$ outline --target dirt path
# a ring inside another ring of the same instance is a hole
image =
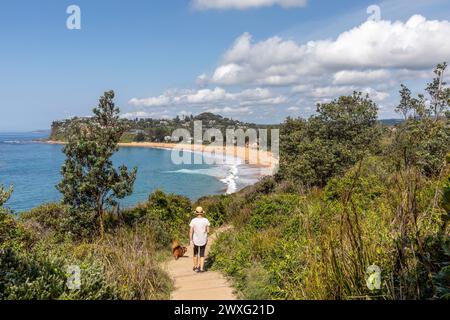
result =
[[[193,254],[193,248],[189,247],[186,256],[176,261],[172,259],[167,265],[167,271],[175,281],[175,289],[172,293],[171,298],[173,300],[235,300],[237,299],[233,292],[234,291],[229,282],[221,273],[213,271],[208,271],[204,273],[196,273],[192,270],[193,266],[192,256]],[[214,241],[217,234],[226,230],[224,228],[217,231],[209,239],[206,252],[209,253],[210,247]]]

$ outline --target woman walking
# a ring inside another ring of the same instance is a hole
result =
[[[202,207],[198,207],[195,211],[196,217],[191,221],[190,226],[190,232],[189,237],[191,245],[193,245],[194,249],[194,253],[193,260],[194,265],[193,270],[196,272],[206,272],[204,267],[205,263],[205,258],[206,246],[208,241],[208,237],[210,222],[204,217],[205,213]]]

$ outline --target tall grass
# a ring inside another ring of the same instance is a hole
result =
[[[229,220],[236,228],[221,236],[212,250],[213,267],[223,271],[233,278],[237,287],[244,298],[281,299],[423,299],[436,297],[436,292],[439,285],[435,279],[444,262],[450,260],[442,252],[443,241],[448,238],[449,232],[445,218],[448,214],[439,203],[443,181],[439,178],[429,179],[413,168],[392,172],[382,158],[373,157],[358,164],[343,177],[332,179],[323,190],[313,190],[303,195],[296,192],[281,193],[276,186],[269,189],[254,187],[237,196],[227,205]],[[370,290],[367,285],[368,269],[371,265],[380,266],[382,274],[382,287],[378,290]],[[447,167],[442,176],[449,172]]]
[[[119,228],[113,232],[107,235],[104,239],[92,244],[83,244],[78,246],[75,250],[75,255],[82,256],[88,255],[96,259],[104,268],[105,276],[109,283],[113,284],[118,292],[121,299],[130,300],[152,300],[165,299],[169,298],[172,286],[172,282],[169,276],[161,269],[160,264],[163,259],[167,258],[164,252],[158,251],[156,247],[158,239],[154,236],[151,228],[145,225],[137,225],[131,228]]]

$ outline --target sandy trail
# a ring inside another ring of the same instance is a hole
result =
[[[167,263],[166,269],[170,276],[174,279],[175,285],[175,289],[172,293],[171,298],[173,300],[235,300],[237,299],[234,293],[234,290],[229,282],[221,273],[214,271],[208,271],[204,273],[196,273],[192,270],[193,266],[192,256],[193,254],[193,248],[189,247],[186,256],[177,260],[172,260]],[[209,239],[206,251],[207,256],[214,241],[218,233],[223,232],[227,228],[223,228],[216,231]]]

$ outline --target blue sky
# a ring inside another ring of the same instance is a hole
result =
[[[394,117],[393,110],[400,81],[405,82],[418,90],[426,81],[433,64],[450,55],[449,42],[434,50],[442,40],[433,32],[447,31],[450,2],[442,0],[398,1],[334,1],[310,0],[303,4],[301,0],[292,0],[299,6],[285,7],[283,0],[260,0],[266,6],[238,7],[232,4],[242,4],[247,1],[225,0],[132,0],[128,1],[110,0],[49,0],[33,1],[14,0],[0,3],[0,131],[22,131],[49,128],[52,120],[88,115],[104,90],[115,89],[117,100],[125,116],[171,117],[175,115],[211,111],[242,120],[264,123],[280,122],[287,116],[308,116],[314,111],[314,104],[357,88],[374,94],[382,108],[381,117]],[[392,36],[376,46],[380,52],[367,54],[361,37],[374,35],[378,29],[367,26],[340,42],[335,40],[342,34],[364,24],[368,17],[366,10],[371,3],[380,5],[382,21],[396,21],[405,25],[396,26],[380,25],[381,35],[392,32]],[[386,43],[394,39],[414,14],[420,14],[424,19],[413,20],[408,26],[411,39],[431,39],[427,51],[417,45],[404,44],[411,52],[404,55],[404,60],[389,56],[394,51]],[[66,8],[74,3],[81,8],[81,30],[67,30],[66,25]],[[360,59],[342,48],[342,44],[350,46],[348,42],[355,41],[365,59]],[[387,49],[386,58],[397,61],[392,64],[385,64],[383,46]],[[313,42],[314,52],[308,52],[307,41]],[[341,57],[348,54],[353,64]],[[397,80],[388,85],[383,79]],[[427,57],[418,59],[418,53]]]

